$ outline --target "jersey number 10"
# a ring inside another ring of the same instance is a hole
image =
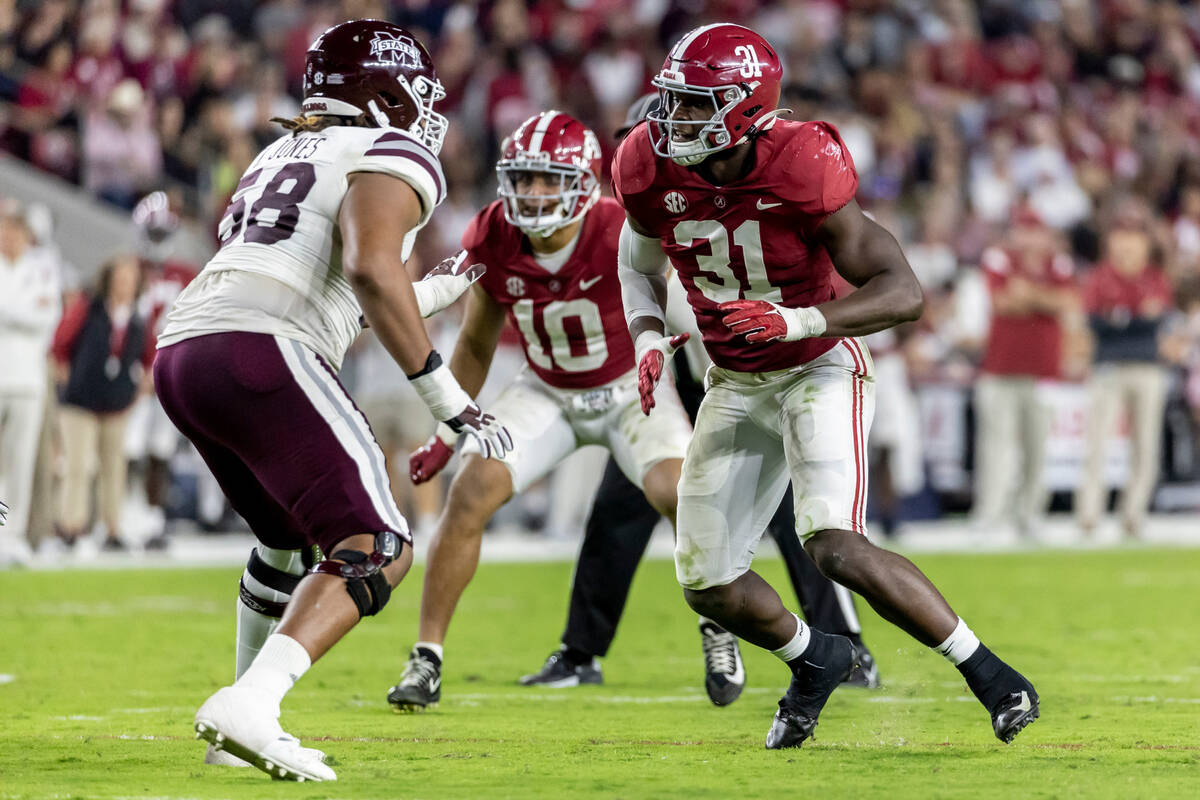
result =
[[[566,301],[552,301],[539,308],[529,299],[518,300],[513,306],[513,314],[525,344],[526,353],[531,363],[544,370],[559,369],[568,372],[584,372],[600,368],[608,358],[607,344],[600,312],[596,303],[584,297]],[[535,316],[540,316],[543,329],[550,341],[549,353],[544,347],[534,322]]]
[[[235,190],[232,200],[218,226],[218,237],[222,247],[234,240],[241,232],[244,242],[269,245],[289,238],[294,232],[300,211],[299,206],[313,188],[316,178],[313,165],[306,162],[291,162],[282,166],[264,186],[246,215],[247,200],[264,172],[261,168],[245,174]]]

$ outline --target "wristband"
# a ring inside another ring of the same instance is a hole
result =
[[[461,387],[448,367],[439,363],[427,372],[435,355],[440,363],[440,358],[435,351],[427,361],[426,369],[409,378],[411,385],[428,407],[436,420],[443,421],[452,419],[472,403],[471,399]]]

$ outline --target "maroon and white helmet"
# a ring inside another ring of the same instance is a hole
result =
[[[655,152],[685,165],[697,164],[712,154],[740,144],[751,131],[762,126],[775,116],[781,90],[782,68],[777,52],[757,33],[740,25],[720,23],[699,27],[686,34],[672,47],[661,70],[651,83],[659,89],[661,101],[658,109],[648,115],[648,129]],[[681,105],[698,106],[712,110],[708,119],[686,120],[673,118]]]
[[[501,157],[496,166],[499,185],[498,192],[504,200],[506,220],[528,235],[544,237],[580,219],[600,197],[601,147],[593,131],[571,116],[555,110],[549,110],[527,119],[503,143]],[[538,172],[558,185],[557,191],[550,193],[528,191],[528,181]]]
[[[435,153],[439,152],[446,132],[447,119],[433,110],[433,104],[445,97],[445,91],[437,77],[431,58],[422,44],[406,29],[386,21],[367,19],[347,22],[329,28],[313,42],[307,53],[302,111],[306,115],[365,116],[380,127],[393,127],[414,135]]]

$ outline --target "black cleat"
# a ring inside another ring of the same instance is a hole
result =
[[[710,621],[706,620],[700,623],[700,631],[705,662],[705,688],[712,703],[717,706],[725,706],[735,701],[741,694],[745,685],[745,672],[738,643],[737,637]]]
[[[1009,743],[1026,727],[1040,716],[1039,699],[1032,686],[1026,681],[1028,688],[1009,694],[991,712],[993,727],[996,737],[1005,743]]]
[[[870,689],[877,689],[882,685],[877,664],[871,653],[863,646],[856,645],[858,656],[858,664],[854,667],[846,678],[842,681],[842,685]]]
[[[390,689],[387,699],[397,713],[409,713],[423,710],[436,706],[440,699],[441,677],[441,662],[435,654],[428,650],[414,647],[399,683]]]
[[[538,672],[523,676],[519,683],[524,686],[538,686],[546,688],[568,688],[586,684],[598,685],[604,683],[601,668],[594,658],[588,663],[580,665],[571,663],[564,655],[564,651],[560,649],[552,653]]]
[[[804,741],[812,736],[820,713],[832,693],[849,674],[858,662],[858,652],[847,637],[831,635],[830,657],[824,664],[818,665],[807,662],[802,673],[794,674],[787,691],[779,703],[779,710],[775,713],[772,725],[766,737],[766,749],[799,748]]]

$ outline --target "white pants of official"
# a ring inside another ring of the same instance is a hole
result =
[[[0,535],[14,541],[25,541],[29,516],[33,481],[45,399],[40,391],[0,393],[0,500],[9,506],[7,526],[0,528]]]
[[[675,557],[678,582],[688,589],[702,589],[729,584],[750,569],[758,542],[791,481],[793,486],[796,530],[802,540],[823,529],[848,530],[866,534],[867,455],[866,446],[874,410],[874,369],[869,353],[860,340],[847,338],[823,355],[797,368],[763,373],[743,373],[713,366],[707,376],[708,390],[699,410],[680,481]]]

